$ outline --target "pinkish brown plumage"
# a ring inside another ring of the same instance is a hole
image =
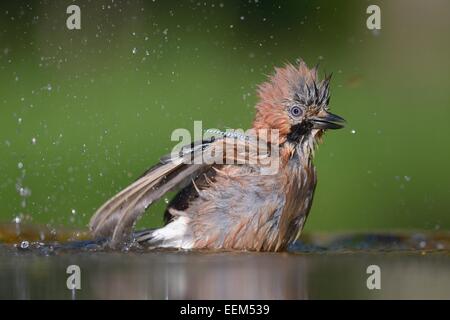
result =
[[[299,236],[311,208],[317,177],[312,161],[315,146],[326,129],[342,128],[343,119],[328,112],[329,96],[329,76],[319,82],[316,68],[309,69],[303,61],[296,66],[289,64],[282,68],[276,68],[275,74],[259,87],[259,101],[253,127],[253,137],[261,139],[263,130],[276,130],[280,136],[277,141],[266,139],[270,155],[278,161],[278,170],[271,174],[264,174],[265,168],[259,161],[265,157],[251,154],[247,149],[240,155],[248,159],[254,157],[258,162],[238,164],[207,163],[191,164],[186,162],[186,157],[167,157],[149,170],[139,179],[103,205],[91,219],[90,227],[94,235],[110,238],[110,244],[114,247],[130,241],[136,241],[154,247],[170,247],[190,249],[219,249],[273,251],[283,250]],[[177,188],[181,189],[169,204],[165,214],[165,227],[137,233],[132,237],[134,223],[147,207],[166,193]],[[211,150],[223,150],[237,139],[224,138],[202,142],[201,148],[188,148],[189,159],[204,156]],[[238,157],[238,153],[223,152],[223,158]],[[274,154],[275,146],[279,152]]]

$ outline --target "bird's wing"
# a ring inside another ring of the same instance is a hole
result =
[[[178,187],[185,186],[216,163],[232,163],[226,161],[234,161],[234,163],[244,163],[251,158],[255,161],[268,155],[256,154],[253,149],[247,146],[257,143],[252,140],[240,141],[239,139],[223,137],[223,138],[192,144],[183,148],[179,154],[166,156],[156,165],[151,168],[136,181],[114,196],[98,209],[90,221],[90,228],[94,236],[111,238],[111,246],[115,246],[129,239],[136,221],[148,207],[162,197],[168,192]],[[236,147],[243,144],[247,147],[243,148]],[[229,152],[232,147],[235,152]]]

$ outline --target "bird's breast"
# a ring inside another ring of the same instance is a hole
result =
[[[300,158],[293,158],[286,166],[283,173],[285,176],[284,181],[286,181],[284,186],[285,200],[285,204],[280,217],[279,226],[279,246],[287,246],[290,242],[294,241],[301,231],[308,215],[312,204],[316,183],[317,181],[315,168],[310,161],[304,161]]]

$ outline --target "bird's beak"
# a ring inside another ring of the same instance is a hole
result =
[[[313,125],[314,130],[315,129],[338,129],[343,128],[345,124],[345,120],[341,117],[339,116],[326,111],[321,111],[317,116],[310,119]]]

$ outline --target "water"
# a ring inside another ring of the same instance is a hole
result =
[[[24,240],[23,234],[16,237],[5,237],[5,230],[11,230],[11,226],[0,228],[0,238],[3,242],[0,246],[0,298],[19,299],[344,299],[392,299],[423,298],[448,299],[450,295],[450,272],[449,237],[445,234],[386,234],[306,235],[286,253],[216,252],[194,252],[167,250],[150,250],[143,248],[132,248],[125,252],[111,251],[86,239],[86,234],[81,232],[61,231],[51,233],[47,242]],[[366,284],[368,276],[366,270],[369,265],[379,265],[381,272],[381,290],[369,290]],[[66,272],[69,265],[79,265],[81,273],[81,290],[68,290],[66,283],[69,276]],[[35,238],[29,227],[24,229],[29,238]],[[41,232],[46,235],[47,229]]]

